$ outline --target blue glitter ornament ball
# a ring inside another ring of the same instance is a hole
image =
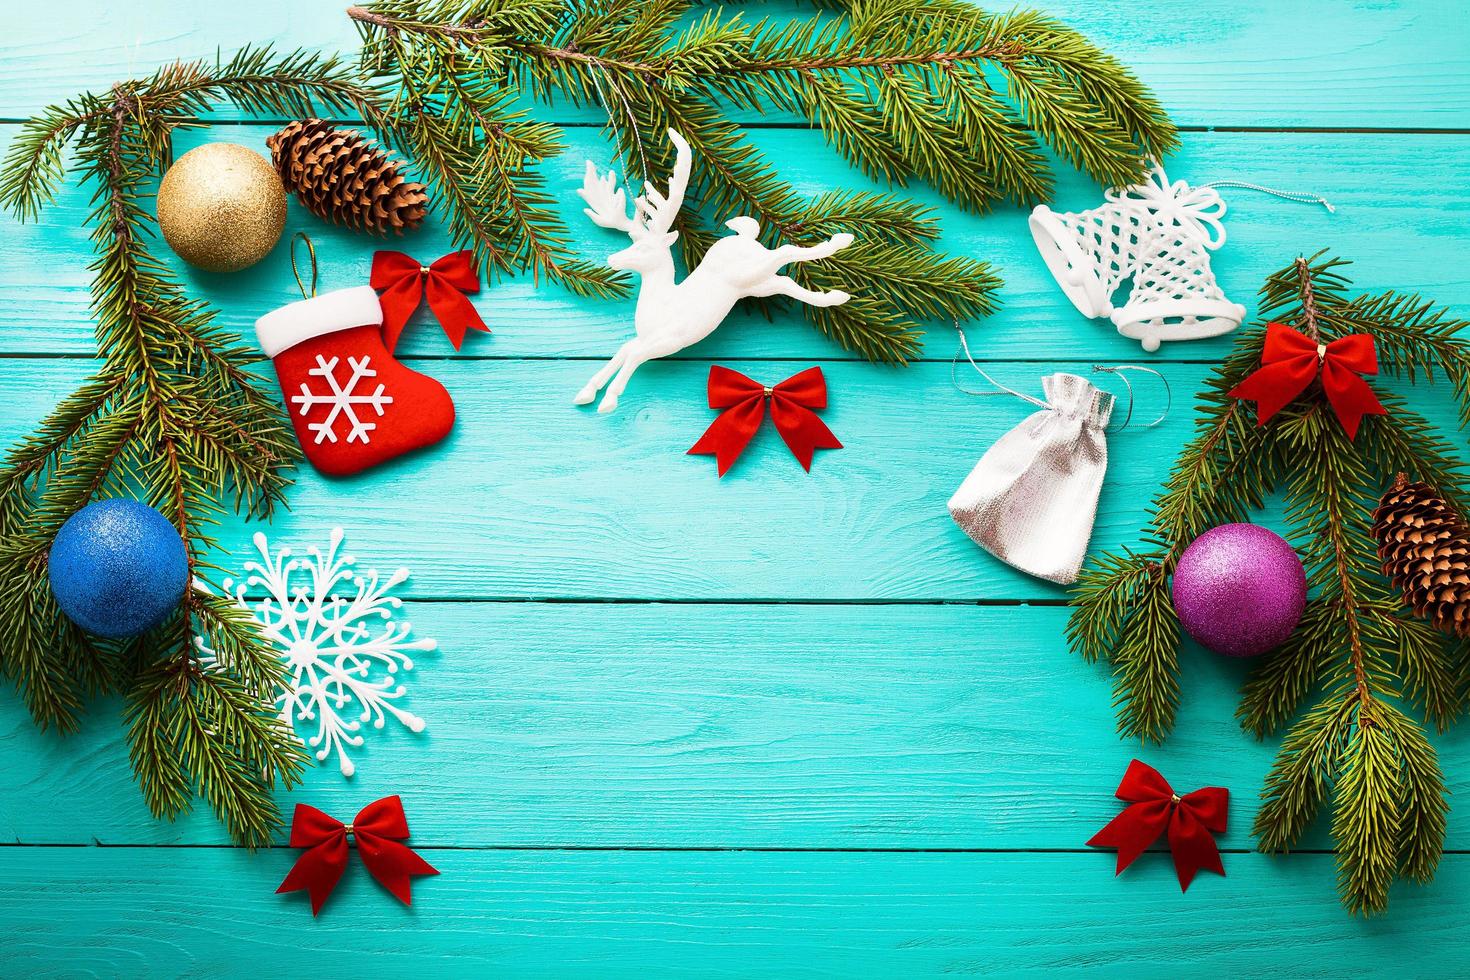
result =
[[[69,618],[87,632],[110,638],[134,636],[161,622],[180,603],[187,585],[188,569],[184,544],[176,528],[156,509],[128,499],[110,499],[90,503],[64,522],[49,553],[49,581],[58,605]]]

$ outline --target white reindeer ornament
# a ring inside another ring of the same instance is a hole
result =
[[[635,199],[632,216],[627,213],[624,193],[611,170],[603,176],[589,160],[580,195],[588,205],[583,211],[600,227],[627,232],[633,243],[607,259],[610,268],[637,272],[641,278],[635,314],[636,337],[624,344],[578,393],[574,401],[580,405],[591,403],[604,386],[608,386],[597,411],[613,412],[633,373],[644,362],[675,353],[711,335],[740,298],[783,295],[820,308],[839,305],[850,299],[843,291],[814,292],[777,273],[785,264],[824,258],[851,244],[854,237],[844,232],[810,248],[786,244],[770,250],[758,240],[759,222],[747,216],[734,217],[725,224],[737,234],[718,240],[683,281],[676,283],[671,248],[679,234],[669,230],[681,206],[691,171],[691,149],[681,135],[671,129],[668,134],[676,149],[676,161],[666,196],[645,181],[643,194]]]

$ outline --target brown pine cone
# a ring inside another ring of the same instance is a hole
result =
[[[424,185],[404,180],[398,163],[356,131],[339,129],[319,119],[291,122],[266,140],[282,182],[308,210],[324,220],[380,234],[416,228],[423,220],[428,206]]]
[[[1385,574],[1393,580],[1416,615],[1427,619],[1439,629],[1462,636],[1470,636],[1470,529],[1453,506],[1428,484],[1409,482],[1404,474],[1399,474],[1374,511],[1374,534]]]

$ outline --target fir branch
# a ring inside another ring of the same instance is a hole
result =
[[[870,177],[901,186],[908,182],[909,165],[899,148],[890,138],[882,115],[874,106],[854,97],[840,82],[807,69],[795,72],[792,82],[797,108],[821,129],[829,144],[841,155]]]
[[[1105,657],[1117,646],[1137,604],[1141,590],[1147,587],[1150,578],[1162,574],[1161,554],[1157,552],[1136,554],[1125,549],[1120,555],[1103,554],[1083,569],[1073,593],[1075,608],[1066,628],[1068,641],[1089,663]]]
[[[0,536],[13,534],[18,530],[17,519],[30,501],[25,489],[28,483],[44,480],[47,469],[55,463],[58,455],[88,430],[104,407],[128,385],[125,375],[104,373],[93,377],[61,402],[38,425],[35,432],[25,437],[8,451],[4,465],[0,470]]]
[[[43,730],[53,727],[66,735],[77,731],[82,708],[81,685],[66,671],[67,659],[58,648],[58,639],[67,634],[61,623],[64,618],[56,606],[42,567],[38,572],[33,556],[18,554],[10,547],[0,546],[0,621],[0,629],[7,640],[0,648],[0,663],[6,676],[16,684],[36,724]]]
[[[94,119],[100,110],[86,110],[71,102],[63,106],[52,106],[27,124],[12,143],[0,167],[0,200],[20,220],[34,220],[44,206],[52,202],[65,173],[63,150],[79,128]]]
[[[1113,663],[1120,732],[1150,741],[1161,741],[1172,729],[1178,705],[1178,632],[1166,586],[1181,553],[1196,536],[1214,525],[1240,520],[1248,509],[1260,506],[1281,465],[1278,452],[1266,442],[1266,434],[1246,418],[1246,411],[1225,394],[1249,373],[1254,359],[1232,354],[1207,383],[1194,439],[1184,447],[1162,493],[1155,499],[1155,512],[1147,537],[1160,548],[1145,558],[1157,570],[1145,589],[1136,580],[1139,559],[1129,553],[1092,559],[1081,575],[1067,632],[1073,646],[1089,659],[1104,657]]]
[[[155,233],[143,189],[172,157],[172,132],[223,98],[255,113],[307,114],[317,106],[383,119],[375,94],[333,57],[246,48],[225,62],[181,62],[47,110],[26,126],[17,150],[25,161],[0,184],[0,204],[23,218],[34,217],[64,176],[63,143],[72,147],[71,176],[96,192],[87,222],[94,246],[92,301],[102,367],[97,375],[59,405],[32,436],[12,447],[0,472],[0,632],[17,641],[0,651],[0,667],[16,682],[38,724],[74,731],[85,698],[107,690],[124,690],[132,765],[152,811],[170,817],[186,810],[195,791],[207,798],[236,840],[254,846],[266,843],[281,820],[271,788],[296,779],[305,758],[297,739],[277,720],[267,686],[279,670],[274,653],[259,636],[190,587],[177,611],[148,634],[126,643],[99,645],[61,615],[47,586],[46,553],[60,525],[88,501],[107,496],[137,496],[161,510],[183,538],[191,583],[214,545],[212,528],[228,509],[267,517],[282,500],[297,451],[274,401],[264,395],[234,335],[215,327],[210,309],[186,298],[172,271],[151,251]],[[223,656],[207,670],[195,654],[204,629],[215,633]]]
[[[226,672],[203,667],[191,659],[173,664],[159,664],[145,671],[129,694],[124,720],[128,726],[131,758],[150,808],[159,817],[171,819],[188,810],[194,791],[203,796],[219,814],[232,838],[250,847],[266,846],[282,821],[271,790],[279,782],[287,789],[299,781],[305,760],[297,737],[251,687]]]
[[[929,183],[944,196],[970,210],[983,211],[1000,195],[985,172],[970,159],[969,142],[965,134],[949,121],[944,105],[931,95],[924,80],[900,71],[886,71],[877,82],[879,97],[878,107],[895,144],[900,147],[908,170]]]
[[[1420,884],[1428,883],[1433,877],[1444,848],[1448,807],[1446,799],[1448,792],[1435,753],[1421,727],[1397,709],[1389,706],[1383,712],[1396,750],[1399,769],[1401,819],[1397,855],[1397,873]],[[1386,908],[1385,894],[1375,908]]]
[[[1422,620],[1411,617],[1394,602],[1380,602],[1365,610],[1365,631],[1372,635],[1374,642],[1391,653],[1390,662],[1396,675],[1402,679],[1405,693],[1423,712],[1439,733],[1447,732],[1464,709],[1466,702],[1466,674],[1446,647],[1444,635]]]
[[[507,275],[525,269],[563,284],[578,295],[608,297],[626,293],[626,280],[611,270],[575,258],[570,251],[564,226],[554,215],[551,199],[542,191],[542,178],[525,165],[562,152],[556,128],[526,121],[525,113],[505,111],[515,93],[461,71],[453,60],[442,77],[404,78],[402,96],[389,107],[386,140],[405,147],[439,193],[434,200],[446,209],[455,245],[471,248],[482,268]],[[413,56],[401,43],[395,44],[395,65]]]
[[[937,216],[933,210],[890,195],[832,189],[809,201],[798,231],[823,239],[857,225],[867,229],[866,240],[915,247],[927,245],[935,241],[940,233]]]
[[[1456,448],[1425,418],[1409,408],[1406,399],[1393,393],[1379,391],[1377,395],[1389,414],[1375,418],[1372,427],[1365,427],[1359,434],[1359,451],[1374,473],[1393,474],[1412,471],[1418,478],[1442,489],[1444,496],[1463,512],[1470,501],[1465,488],[1468,475],[1465,464],[1456,454]]]
[[[1308,607],[1292,636],[1276,651],[1253,670],[1244,687],[1236,715],[1245,729],[1260,739],[1272,734],[1296,716],[1306,698],[1338,651],[1335,620],[1326,606],[1315,603]]]
[[[985,128],[995,136],[1026,118],[1055,141],[1054,147],[1088,169],[1095,178],[1112,183],[1130,183],[1142,175],[1142,159],[1171,150],[1178,140],[1161,108],[1129,72],[1065,26],[1032,12],[990,15],[965,3],[925,0],[860,0],[845,5],[847,19],[798,21],[779,26],[763,21],[746,29],[737,16],[722,20],[712,12],[670,45],[664,37],[617,38],[606,31],[578,29],[565,38],[505,38],[470,15],[457,23],[428,23],[434,16],[413,16],[423,4],[396,2],[351,9],[351,17],[382,29],[426,32],[440,42],[472,47],[505,42],[543,72],[565,78],[572,71],[590,71],[710,97],[730,98],[742,105],[803,109],[826,129],[861,116],[869,129],[885,125],[884,117],[862,112],[854,93],[885,78],[904,74],[929,89],[943,88],[943,77],[965,73],[971,84],[950,89],[946,102],[957,114],[992,120]],[[986,67],[1008,73],[1030,105],[1007,105],[994,98],[982,81]],[[1002,181],[1024,202],[1050,183],[1040,156],[1025,151],[1020,157],[1040,172],[1040,179]],[[929,166],[912,142],[905,155],[912,165]],[[965,170],[990,162],[986,144],[979,159],[965,158]],[[568,14],[579,22],[588,5],[567,4]],[[439,6],[442,19],[455,5]]]
[[[1356,723],[1336,767],[1332,832],[1338,847],[1338,882],[1344,904],[1352,913],[1381,912],[1387,907],[1387,893],[1398,866],[1398,839],[1406,815],[1394,740],[1379,720],[1387,707],[1370,698],[1360,700],[1353,710]]]
[[[1261,795],[1262,803],[1252,829],[1262,852],[1287,853],[1314,820],[1327,796],[1347,739],[1349,702],[1344,697],[1330,697],[1305,714],[1286,735],[1275,763],[1267,776]]]
[[[1004,102],[994,91],[982,71],[951,68],[938,72],[935,79],[945,111],[964,140],[978,157],[982,171],[1001,195],[1024,206],[1034,206],[1049,197],[1053,182],[1052,173],[1034,133],[1009,121]]]
[[[486,90],[603,107],[625,158],[646,176],[666,158],[661,133],[675,127],[697,155],[689,200],[701,213],[680,220],[681,252],[691,266],[711,240],[706,225],[746,213],[761,222],[767,239],[799,242],[811,233],[813,209],[748,145],[726,115],[728,109],[801,111],[822,129],[830,143],[865,172],[897,184],[921,178],[964,207],[981,210],[1004,196],[1030,205],[1048,193],[1051,179],[1037,136],[1097,178],[1124,184],[1142,176],[1145,158],[1171,149],[1176,133],[1159,106],[1127,71],[1063,25],[1031,14],[991,15],[951,0],[864,0],[847,5],[844,17],[753,23],[717,7],[689,20],[689,0],[529,0],[507,5],[474,0],[382,0],[348,10],[363,38],[363,65],[379,85],[402,89],[412,110],[452,118],[481,101]],[[868,358],[903,362],[917,353],[921,321],[967,319],[991,310],[996,280],[985,265],[933,254],[928,243],[885,233],[881,222],[856,219],[842,229],[869,245],[862,280],[876,283],[875,293],[836,308],[803,310],[820,331]],[[450,131],[420,118],[404,128],[410,151],[431,174],[471,171],[479,175],[478,191],[515,219],[504,224],[465,221],[473,195],[448,189],[451,226],[483,256],[548,274],[592,295],[603,295],[612,283],[577,283],[587,268],[558,276],[537,239],[560,246],[565,230],[527,172],[497,170],[484,124]],[[794,270],[793,277],[813,289],[852,286],[851,270],[834,261]],[[1008,79],[1013,98],[998,96],[985,78],[993,70]]]
[[[1137,609],[1124,619],[1109,653],[1115,676],[1114,706],[1118,709],[1118,731],[1124,738],[1156,739],[1171,727],[1179,705],[1180,691],[1175,653],[1181,636],[1177,621],[1173,616],[1168,579],[1157,565],[1141,582],[1135,598]]]
[[[1185,448],[1155,505],[1148,536],[1157,549],[1142,556],[1125,552],[1095,558],[1080,578],[1067,636],[1085,659],[1108,659],[1117,675],[1120,727],[1126,734],[1158,737],[1168,729],[1177,695],[1177,619],[1163,591],[1179,552],[1202,531],[1222,522],[1245,519],[1273,494],[1282,494],[1290,537],[1306,568],[1310,599],[1294,634],[1282,647],[1259,660],[1242,693],[1237,717],[1258,738],[1290,725],[1265,785],[1253,830],[1263,851],[1291,850],[1324,806],[1331,804],[1342,901],[1351,911],[1369,914],[1384,910],[1394,877],[1428,880],[1444,842],[1447,789],[1423,727],[1399,707],[1411,703],[1441,732],[1464,710],[1470,678],[1469,647],[1407,617],[1384,581],[1370,532],[1370,513],[1383,486],[1400,470],[1427,474],[1447,487],[1463,486],[1466,467],[1451,445],[1399,395],[1381,394],[1389,414],[1365,419],[1355,442],[1349,439],[1319,386],[1312,386],[1262,427],[1228,392],[1257,366],[1263,338],[1258,328],[1242,334],[1233,350],[1207,380],[1195,438]],[[1470,346],[1457,321],[1412,297],[1352,297],[1342,261],[1317,254],[1269,276],[1261,291],[1261,317],[1289,323],[1325,344],[1348,333],[1369,332],[1381,340],[1384,373],[1429,380],[1446,377],[1460,397]]]
[[[1336,333],[1366,332],[1373,336],[1381,372],[1414,381],[1421,376],[1432,382],[1438,371],[1448,380],[1456,396],[1462,426],[1470,425],[1470,324],[1417,297],[1390,292],[1374,297],[1362,297],[1351,304],[1336,320]]]

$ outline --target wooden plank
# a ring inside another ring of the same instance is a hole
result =
[[[715,415],[704,404],[706,365],[693,362],[652,363],[640,370],[617,412],[607,417],[570,403],[594,365],[574,361],[434,362],[427,366],[456,398],[456,428],[445,444],[354,478],[330,480],[301,468],[287,511],[271,522],[270,535],[301,544],[323,540],[332,524],[344,524],[363,559],[413,567],[410,595],[453,598],[816,599],[1060,599],[1064,591],[1016,572],[980,551],[949,518],[945,503],[987,446],[1033,410],[1015,399],[975,399],[952,388],[949,365],[926,363],[901,371],[856,363],[827,364],[831,404],[823,416],[847,449],[820,453],[807,475],[768,423],[726,478],[717,479],[713,458],[684,455]],[[1171,457],[1189,426],[1183,404],[1164,425],[1113,439],[1112,477],[1104,489],[1095,543],[1103,547],[1136,540],[1146,502],[1163,476],[1157,461]],[[24,359],[5,361],[7,414],[0,422],[0,444],[11,443],[81,378],[88,362]],[[1037,391],[1041,365],[1008,362],[994,367],[994,376]],[[729,362],[751,376],[778,382],[807,364]],[[1182,403],[1205,372],[1199,365],[1175,365],[1169,375]],[[253,528],[234,523],[222,532],[225,553],[248,556]]]
[[[1314,4],[1243,0],[1212,6],[1207,17],[1193,7],[1124,0],[1101,4],[1084,0],[1046,0],[1033,5],[1072,25],[1137,72],[1184,126],[1470,127],[1470,63],[1455,26],[1464,12],[1456,0],[1397,0],[1369,5],[1332,5],[1329,31],[1322,28],[1323,8]],[[356,54],[358,39],[340,4],[258,0],[247,3],[180,5],[154,0],[110,7],[58,4],[43,18],[17,18],[6,33],[7,57],[0,62],[0,118],[23,118],[43,106],[135,76],[178,58],[207,57],[252,42]],[[806,15],[811,8],[793,0],[739,4],[748,17]]]
[[[525,280],[494,286],[481,301],[497,331],[456,360],[424,320],[404,348],[457,395],[461,422],[450,446],[351,482],[327,483],[308,471],[271,533],[305,545],[342,522],[365,564],[414,566],[409,615],[442,649],[419,662],[411,706],[431,721],[424,736],[383,732],[352,782],[322,768],[293,796],[345,817],[383,793],[404,792],[416,841],[446,875],[420,884],[414,911],[393,904],[354,865],[323,919],[312,921],[302,898],[271,895],[295,854],[149,845],[223,841],[208,813],[155,823],[132,786],[113,702],[70,740],[36,732],[13,695],[0,694],[0,840],[29,845],[108,843],[145,847],[0,846],[0,974],[218,975],[319,950],[353,971],[524,975],[1021,973],[1072,967],[1119,975],[1173,975],[1202,966],[1222,975],[1462,974],[1466,854],[1450,854],[1433,887],[1397,889],[1393,916],[1363,925],[1335,906],[1330,855],[1227,855],[1230,879],[1204,877],[1181,899],[1162,854],[1111,881],[1112,855],[1078,848],[1118,808],[1110,790],[1132,754],[1153,760],[1180,787],[1221,782],[1236,794],[1227,848],[1247,848],[1256,792],[1275,748],[1244,737],[1230,717],[1244,666],[1190,649],[1179,736],[1146,751],[1113,739],[1108,676],[1064,649],[1061,608],[844,604],[843,599],[1057,601],[1062,593],[1005,570],[952,528],[942,503],[982,450],[1026,413],[1010,400],[968,400],[949,387],[946,329],[922,365],[906,373],[849,363],[790,314],[735,323],[680,362],[647,367],[617,416],[603,419],[569,407],[570,394],[626,334],[632,303],[583,302]],[[1047,3],[1140,71],[1188,126],[1468,128],[1470,69],[1451,0],[1415,0],[1333,11],[1330,32],[1310,5],[1238,0],[1206,17],[1126,0],[1108,4]],[[1233,177],[1327,194],[1339,215],[1229,190],[1231,241],[1214,265],[1231,298],[1245,303],[1265,273],[1323,244],[1349,252],[1362,289],[1406,288],[1470,310],[1464,268],[1466,135],[1189,133],[1173,177]],[[150,3],[56,10],[10,24],[0,75],[0,119],[187,54],[263,38],[348,50],[356,43],[338,7],[254,0],[231,7]],[[0,356],[0,438],[9,444],[86,372],[91,351],[84,197],[71,190],[40,226],[0,225]],[[1001,265],[1007,310],[974,333],[998,377],[1029,389],[1051,368],[1141,358],[1133,343],[1080,321],[1039,266],[1017,210],[980,218],[945,214],[946,247]],[[834,386],[829,422],[849,446],[802,474],[768,428],[726,481],[681,453],[710,419],[699,398],[710,358],[773,381],[820,359]],[[1187,426],[1183,411],[1156,432],[1116,438],[1096,544],[1129,542]],[[294,292],[283,248],[248,274],[187,279],[239,331]],[[762,130],[754,136],[807,192],[863,184],[810,133]],[[371,244],[321,227],[294,208],[291,228],[310,229],[324,253],[324,289],[364,282]],[[1165,348],[1166,371],[1182,403],[1227,341]],[[574,127],[569,151],[549,172],[571,215],[583,157],[608,155],[594,131]],[[831,605],[457,602],[464,598],[832,599]],[[1439,742],[1456,801],[1467,796],[1459,731]],[[261,148],[269,126],[214,126],[179,143],[231,138]],[[1058,192],[1060,207],[1092,206],[1099,191],[1073,176]],[[447,246],[428,231],[398,244],[428,258]],[[1466,849],[1470,810],[1450,813],[1450,845]],[[1005,853],[874,853],[873,848],[987,848]],[[777,851],[541,850],[545,848],[773,848]],[[597,256],[611,244],[574,221],[580,247]],[[230,527],[225,549],[243,557],[251,528]],[[1443,417],[1446,397],[1421,399]]]
[[[1254,295],[1262,280],[1298,255],[1329,246],[1354,261],[1359,289],[1417,291],[1470,313],[1470,273],[1456,260],[1470,216],[1470,187],[1459,177],[1470,169],[1470,136],[1189,133],[1185,150],[1170,162],[1171,176],[1199,182],[1226,177],[1322,193],[1338,206],[1338,213],[1227,188],[1229,241],[1212,262],[1226,295],[1254,311]],[[1001,312],[971,330],[983,356],[1034,359],[1216,360],[1229,347],[1229,339],[1166,345],[1150,356],[1104,321],[1088,322],[1067,301],[1036,254],[1022,210],[1007,207],[985,217],[961,214],[925,188],[906,189],[941,213],[946,250],[991,261],[1005,281]],[[95,349],[88,294],[91,246],[83,226],[88,206],[86,194],[70,187],[35,226],[0,218],[0,285],[9,299],[0,310],[0,353],[90,353]],[[608,357],[631,333],[633,301],[580,300],[562,289],[522,278],[497,283],[481,294],[478,304],[495,333],[470,337],[460,357]],[[190,291],[216,305],[223,322],[252,342],[255,317],[300,296],[291,273],[287,246],[294,230],[305,229],[317,242],[323,291],[366,283],[374,241],[326,226],[293,204],[283,243],[253,269],[231,275],[185,272]],[[757,313],[739,317],[685,355],[694,358],[779,357],[835,359],[848,356],[809,327],[799,313],[783,307],[771,323]],[[754,132],[752,139],[788,166],[798,189],[811,195],[836,186],[876,188],[830,153],[815,133],[785,130]],[[585,158],[607,159],[607,147],[591,129],[570,130],[571,148],[548,166],[548,181],[562,202],[580,251],[596,259],[615,249],[618,238],[583,221],[575,194]],[[180,150],[211,140],[239,141],[262,151],[269,127],[228,125],[180,135]],[[409,355],[448,356],[454,352],[425,314],[408,331],[400,350]],[[1102,202],[1099,188],[1075,174],[1063,180],[1056,199],[1059,209],[1088,209]],[[428,260],[449,250],[449,241],[436,227],[385,244]],[[925,357],[948,360],[955,348],[949,324],[937,324]],[[0,125],[0,140],[13,139],[17,127]]]
[[[831,403],[823,416],[847,449],[821,452],[806,474],[767,422],[730,474],[717,480],[713,458],[684,455],[714,417],[704,401],[707,366],[697,362],[655,362],[640,370],[617,412],[606,416],[570,404],[594,366],[576,361],[435,361],[425,366],[456,398],[457,427],[444,444],[353,478],[329,480],[304,467],[271,535],[300,544],[323,540],[334,523],[347,527],[364,559],[415,570],[408,592],[417,597],[489,598],[1058,600],[1065,590],[1018,573],[982,552],[951,521],[945,503],[987,447],[1032,410],[1015,399],[970,397],[952,387],[949,364],[925,363],[901,370],[850,362],[826,364]],[[1162,426],[1115,434],[1092,544],[1096,550],[1137,543],[1149,502],[1192,426],[1189,402],[1207,370],[1200,364],[1168,367],[1177,407]],[[7,415],[0,423],[0,445],[9,444],[80,380],[88,361],[17,358],[4,362]],[[990,366],[995,378],[1038,392],[1040,374],[1060,369],[1089,372],[1088,364],[1006,362]],[[1452,418],[1449,389],[1420,386],[1415,405],[1439,420]],[[780,381],[808,362],[729,363],[759,380]],[[225,553],[247,556],[253,527],[233,524],[222,530]],[[1141,416],[1152,413],[1163,399],[1146,377],[1139,381]]]
[[[1470,969],[1463,939],[1470,857],[1448,855],[1433,886],[1396,888],[1390,916],[1369,922],[1351,918],[1335,902],[1329,856],[1226,855],[1228,879],[1203,874],[1183,897],[1163,855],[1148,855],[1115,882],[1110,854],[888,854],[428,851],[441,876],[416,880],[412,909],[398,905],[353,862],[321,916],[313,920],[303,895],[273,895],[296,853],[279,849],[254,855],[217,849],[0,848],[0,915],[9,926],[0,943],[12,975],[231,976],[252,964],[274,964],[276,972],[316,972],[318,962],[348,976],[647,977],[1052,975],[1063,969],[1110,977],[1225,976],[1461,976]]]
[[[400,792],[409,803],[416,839],[431,845],[848,848],[1078,848],[1119,810],[1113,792],[1131,757],[1149,760],[1182,790],[1221,784],[1233,792],[1227,847],[1247,850],[1260,787],[1278,746],[1242,734],[1232,715],[1247,665],[1190,648],[1184,655],[1184,700],[1176,735],[1162,748],[1116,739],[1108,671],[1072,655],[1062,638],[1066,610],[1029,607],[410,603],[403,615],[440,650],[418,657],[405,706],[429,722],[422,736],[394,728],[370,734],[350,781],[328,760],[290,797],[347,816],[376,797]],[[0,697],[0,841],[33,844],[227,843],[206,807],[173,825],[153,821],[131,781],[115,703],[102,703],[80,736],[37,733],[17,698]],[[1470,776],[1463,765],[1465,735],[1440,740],[1453,794],[1449,846],[1470,848]],[[1324,828],[1304,846],[1330,847]]]

